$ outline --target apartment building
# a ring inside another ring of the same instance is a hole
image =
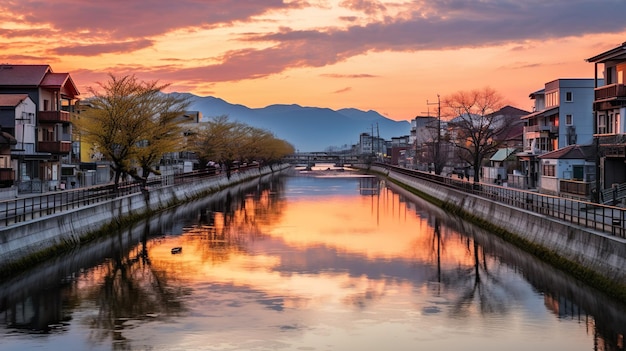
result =
[[[0,123],[3,131],[13,136],[16,140],[16,144],[11,146],[11,168],[13,169],[15,182],[20,192],[43,192],[61,188],[62,164],[71,164],[72,144],[72,132],[71,113],[79,95],[77,88],[68,73],[55,73],[49,65],[24,65],[0,64],[0,95],[4,96],[4,101],[10,101],[14,97],[20,97],[20,101],[13,106],[5,106],[5,113],[0,116]]]
[[[626,75],[626,41],[620,45],[590,58],[585,61],[594,63],[595,83],[593,109],[595,128],[595,143],[598,152],[597,169],[596,187],[602,190],[626,183],[626,87],[625,83]],[[601,73],[602,78],[598,77]]]
[[[539,187],[540,166],[538,156],[561,149],[567,146],[578,144],[582,145],[591,143],[593,139],[593,112],[594,86],[603,83],[590,78],[574,79],[561,79],[546,83],[543,88],[528,95],[534,102],[534,112],[522,117],[525,122],[523,137],[523,151],[517,154],[520,162],[523,182],[519,182],[518,186],[524,188],[535,188]]]

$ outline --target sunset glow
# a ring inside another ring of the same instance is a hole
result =
[[[0,62],[15,64],[49,64],[55,72],[69,72],[84,98],[88,87],[94,87],[110,73],[117,75],[136,74],[140,79],[172,84],[169,90],[221,98],[231,103],[259,107],[275,104],[296,104],[339,109],[349,107],[376,111],[394,120],[406,120],[429,112],[427,102],[454,92],[489,86],[502,93],[509,103],[521,109],[530,110],[532,104],[528,95],[556,78],[593,78],[594,65],[584,60],[626,41],[626,27],[623,20],[626,4],[622,1],[508,1],[504,0],[474,1],[464,0],[450,1],[324,0],[315,1],[285,0],[147,1],[99,1],[63,0],[48,2],[23,0],[0,2]]]

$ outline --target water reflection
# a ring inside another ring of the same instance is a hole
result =
[[[31,348],[66,349],[65,343],[71,339],[76,349],[331,349],[404,349],[535,349],[623,350],[624,308],[483,231],[450,216],[390,184],[375,178],[326,177],[322,179],[311,177],[267,177],[161,215],[52,262],[0,286],[5,335],[0,341],[3,349],[26,349]],[[183,247],[179,254],[171,254],[172,247]],[[33,338],[31,333],[43,333],[45,338]]]

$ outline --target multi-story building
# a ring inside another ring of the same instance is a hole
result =
[[[359,151],[360,155],[370,155],[374,160],[383,161],[387,152],[387,145],[384,139],[371,135],[368,133],[361,133],[359,139]]]
[[[595,142],[598,152],[598,157],[596,163],[596,171],[599,175],[596,179],[596,187],[601,190],[613,187],[618,184],[626,184],[626,87],[625,83],[626,75],[626,41],[620,45],[614,48],[587,59],[588,62],[594,63],[595,81],[596,81],[593,108],[595,127]],[[603,66],[603,78],[598,78],[599,64]]]
[[[534,102],[534,111],[522,118],[525,122],[523,138],[523,151],[517,155],[521,165],[524,182],[517,185],[524,188],[534,188],[538,187],[539,174],[540,170],[538,156],[563,148],[569,145],[582,144],[591,144],[593,137],[593,98],[595,83],[594,79],[584,79],[557,79],[547,83],[543,89],[533,92],[529,96]]]
[[[62,165],[71,163],[72,143],[72,132],[71,113],[78,98],[79,92],[68,73],[54,73],[49,65],[22,65],[0,64],[0,94],[5,95],[25,94],[34,105],[35,111],[16,114],[4,114],[0,120],[3,131],[12,135],[19,141],[12,146],[11,157],[16,174],[15,180],[21,192],[41,192],[61,188]],[[15,105],[16,112],[20,105]]]

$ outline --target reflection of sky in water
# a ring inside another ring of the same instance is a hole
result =
[[[231,217],[217,215],[216,222],[231,218],[230,224],[218,223],[177,236],[168,236],[149,241],[147,247],[151,265],[131,274],[138,280],[137,286],[149,290],[158,286],[169,291],[184,308],[174,311],[158,311],[148,317],[117,316],[119,345],[142,350],[428,350],[590,350],[594,342],[584,321],[560,320],[546,306],[545,300],[512,268],[475,250],[472,241],[441,225],[439,241],[434,234],[433,219],[424,210],[421,217],[395,194],[383,189],[378,196],[360,196],[358,179],[289,178],[283,193],[262,203],[249,201]],[[52,348],[72,338],[83,341],[92,332],[85,323],[98,314],[98,301],[85,297],[75,309],[68,333],[47,336],[47,346]],[[93,278],[77,285],[76,290],[91,290],[100,283]],[[110,339],[90,345],[90,349],[111,349]],[[182,245],[182,254],[171,255],[170,248]],[[475,259],[479,261],[480,280],[476,280]],[[85,343],[75,342],[76,349],[85,349]],[[38,341],[30,339],[27,343],[34,346]]]

